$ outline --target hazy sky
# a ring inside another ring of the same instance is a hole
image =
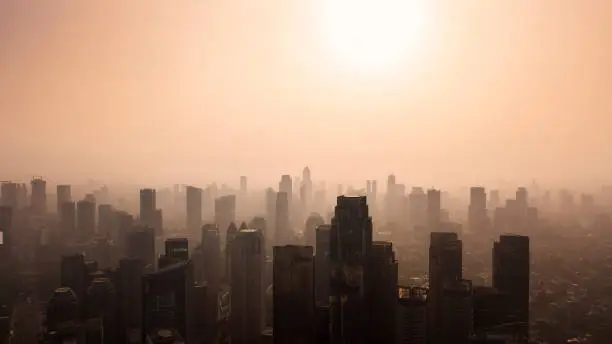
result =
[[[356,180],[381,177],[393,171],[408,183],[432,183],[441,179],[471,182],[479,180],[545,178],[604,179],[612,175],[612,3],[608,0],[421,0],[427,21],[420,44],[401,66],[370,74],[342,67],[333,59],[320,24],[322,1],[274,0],[0,0],[0,178],[25,178],[41,174],[53,181],[84,179],[88,176],[112,181],[205,183],[211,180],[236,180],[242,173],[264,182],[276,181],[281,173],[297,174],[306,163],[316,177]]]

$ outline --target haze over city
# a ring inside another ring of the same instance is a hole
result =
[[[609,130],[612,126],[609,86],[612,82],[610,35],[612,31],[612,5],[607,1],[407,1],[356,1],[351,6],[342,1],[155,1],[53,2],[1,0],[0,5],[0,112],[2,127],[0,158],[6,179],[19,180],[42,174],[51,181],[84,181],[90,178],[106,181],[169,184],[179,180],[186,183],[228,182],[245,173],[261,187],[274,182],[276,174],[298,172],[305,163],[318,172],[318,177],[339,182],[353,182],[394,172],[426,185],[488,183],[504,180],[523,183],[535,179],[552,184],[566,182],[592,184],[608,180],[612,172]]]

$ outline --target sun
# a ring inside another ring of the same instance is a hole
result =
[[[383,70],[392,70],[414,58],[420,51],[425,41],[424,33],[427,20],[427,15],[425,7],[426,0],[319,0],[319,29],[329,57],[337,65],[348,68],[355,72],[377,72]]]

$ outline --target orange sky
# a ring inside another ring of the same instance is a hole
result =
[[[89,176],[110,181],[205,183],[214,180],[234,181],[243,173],[260,182],[275,183],[281,173],[297,174],[308,163],[316,178],[353,180],[380,178],[393,171],[408,183],[438,184],[440,180],[472,183],[480,180],[537,178],[607,180],[612,172],[612,2],[605,0],[494,0],[430,0],[429,27],[419,57],[393,71],[375,75],[358,74],[331,64],[316,26],[317,1],[272,0],[258,1],[232,0],[130,0],[80,1],[0,0],[0,179],[43,175],[52,180],[82,180]]]

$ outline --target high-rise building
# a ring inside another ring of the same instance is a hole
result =
[[[396,318],[398,291],[397,287],[398,283],[398,265],[393,248],[392,243],[388,242],[374,242],[372,245],[370,255],[368,259],[366,289],[366,304],[367,324],[368,330],[366,331],[367,343],[396,343]]]
[[[240,194],[242,195],[246,195],[248,190],[248,180],[246,176],[241,176],[240,179]]]
[[[428,198],[424,191],[422,187],[413,187],[408,197],[408,214],[410,222],[413,228],[420,228],[428,226],[428,218],[427,214],[428,204]]]
[[[452,344],[469,344],[471,336],[473,332],[473,303],[472,299],[473,293],[471,281],[467,280],[460,280],[445,285],[443,291],[442,300],[444,311],[438,314],[438,327],[433,331],[437,334],[433,338],[437,343]]]
[[[300,188],[300,192],[301,210],[303,215],[308,214],[311,210],[311,206],[313,194],[313,183],[311,177],[311,172],[309,168],[305,167],[302,173],[302,183]]]
[[[34,177],[31,182],[31,202],[30,202],[32,213],[40,216],[45,215],[47,209],[46,188],[46,181],[40,177]]]
[[[439,190],[433,189],[427,190],[427,215],[429,231],[431,232],[435,232],[439,231],[441,220],[440,218],[441,214],[441,194]]]
[[[0,201],[0,206],[9,206],[15,210],[19,208],[19,185],[15,183],[7,182],[2,182],[1,187],[0,194],[1,192]]]
[[[447,329],[443,328],[445,323],[444,316],[449,310],[445,304],[445,287],[455,284],[462,280],[462,243],[458,238],[457,233],[441,232],[432,232],[430,236],[429,259],[429,290],[427,302],[428,310],[428,337],[431,344],[449,344],[444,334]]]
[[[529,301],[530,289],[529,285],[530,281],[530,252],[529,237],[516,235],[502,235],[497,242],[494,243],[493,252],[493,286],[499,291],[509,295],[509,299],[512,306],[510,313],[510,321],[516,323],[516,335],[524,342],[528,341],[529,337]]]
[[[71,185],[57,185],[56,191],[57,195],[56,194],[57,200],[57,214],[61,214],[62,205],[68,202],[72,202]]]
[[[292,179],[290,175],[283,175],[281,176],[281,180],[279,183],[279,192],[283,192],[286,193],[290,203],[293,197],[293,184]]]
[[[315,301],[314,278],[314,265],[313,248],[309,246],[286,245],[288,246],[274,246],[273,289],[273,298],[274,344],[309,344],[314,342],[315,332]]]
[[[122,259],[119,264],[116,274],[116,278],[119,313],[118,314],[118,321],[120,329],[120,337],[126,342],[131,333],[140,339],[140,329],[142,325],[142,276],[144,272],[143,262],[138,259]]]
[[[202,222],[202,189],[191,186],[186,186],[186,228],[189,233],[195,233],[201,228]]]
[[[96,223],[96,205],[90,201],[86,200],[81,200],[77,202],[76,209],[77,237],[81,240],[87,240],[93,238],[95,233]]]
[[[486,190],[482,187],[471,187],[470,190],[470,203],[468,209],[468,224],[470,231],[478,233],[482,233],[486,228],[488,224],[487,209],[487,199]]]
[[[399,287],[397,322],[397,339],[396,343],[401,344],[427,344],[427,289],[418,287]]]
[[[491,190],[490,193],[488,209],[494,210],[501,205],[501,201],[500,197],[499,190]]]
[[[98,233],[108,238],[112,237],[117,231],[116,212],[112,205],[108,204],[100,204],[98,207]]]
[[[331,286],[330,295],[330,337],[332,343],[363,343],[366,337],[366,310],[364,297],[367,277],[366,268],[372,245],[372,220],[369,215],[366,197],[354,197],[338,196],[330,231],[330,257],[331,271],[330,282]]]
[[[230,223],[236,222],[236,195],[228,195],[226,196],[222,196],[215,200],[215,222],[221,230],[222,240],[226,239],[225,236],[226,232],[225,231],[230,225]]]
[[[211,291],[215,291],[217,290],[222,277],[221,243],[220,239],[219,230],[214,224],[207,224],[202,227],[202,241],[200,249],[202,252],[202,262],[194,262],[194,270],[199,263],[201,263],[201,269],[196,269],[196,273],[201,281],[206,281]]]
[[[144,268],[146,271],[150,271],[155,268],[156,259],[155,248],[155,236],[154,229],[147,227],[135,227],[128,233],[125,257],[139,259],[143,262]]]
[[[189,259],[188,243],[188,239],[184,238],[170,238],[165,240],[165,255],[168,257],[177,261],[185,261]]]
[[[519,187],[516,192],[516,199],[518,207],[523,210],[526,211],[527,208],[529,203],[528,202],[528,192],[526,188],[524,187]]]
[[[319,226],[323,225],[325,221],[322,216],[316,213],[311,213],[306,222],[304,233],[304,237],[306,245],[316,247],[316,231]]]
[[[330,261],[329,257],[330,249],[330,235],[331,225],[322,225],[316,228],[315,264],[315,289],[316,303],[322,305],[329,305],[330,287]]]
[[[239,231],[234,239],[231,248],[231,311],[230,319],[232,344],[244,344],[257,343],[261,335],[264,323],[264,285],[263,281],[264,265],[264,251],[262,234],[257,230],[248,229]]]
[[[231,285],[231,279],[232,275],[231,271],[232,267],[232,250],[233,250],[232,246],[235,239],[238,233],[238,229],[235,223],[231,222],[227,228],[226,232],[225,255],[225,271],[224,276],[227,283]]]
[[[76,230],[76,204],[73,202],[66,202],[62,204],[60,216],[60,228],[61,232],[65,234],[67,238],[74,240],[78,234]]]
[[[140,223],[145,226],[150,228],[157,229],[155,226],[156,224],[156,190],[152,189],[140,189],[140,209],[139,213]]]
[[[86,306],[87,302],[86,298],[87,276],[88,275],[86,263],[82,254],[74,254],[76,255],[63,256],[61,262],[61,286],[70,288],[74,291],[78,303],[79,313],[79,318],[82,319],[85,317]]]
[[[270,246],[273,241],[273,236],[276,230],[276,207],[277,195],[276,191],[272,188],[267,188],[265,195],[265,216],[267,224],[267,230],[265,234],[266,244]]]
[[[290,207],[289,194],[285,192],[278,192],[277,194],[275,215],[276,213],[275,226],[275,236],[274,245],[281,245],[286,244],[290,241],[291,235],[289,208]]]

